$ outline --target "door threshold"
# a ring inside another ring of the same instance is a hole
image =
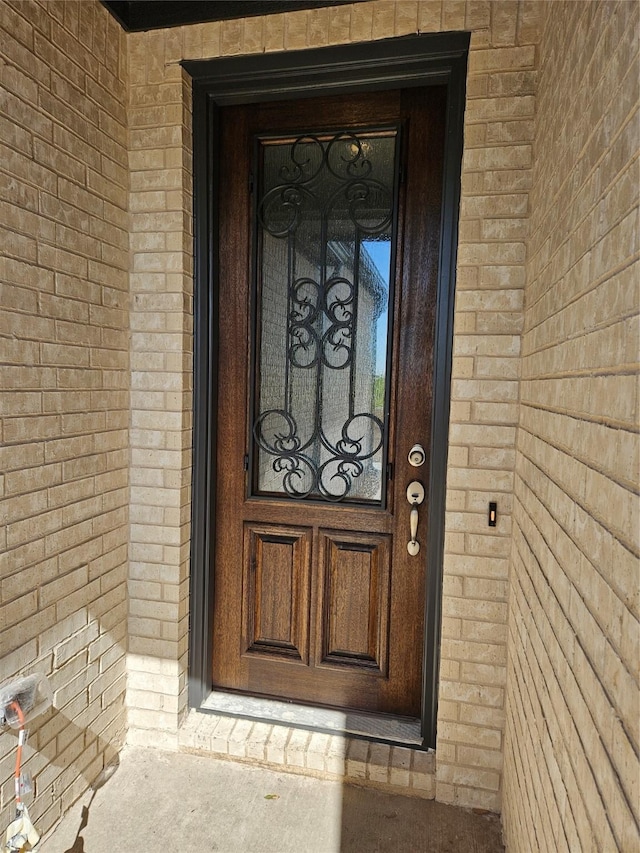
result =
[[[331,734],[337,734],[416,749],[422,747],[423,741],[420,720],[403,717],[298,704],[291,702],[213,690],[200,706],[199,710],[225,716],[239,717],[259,722],[277,724]]]

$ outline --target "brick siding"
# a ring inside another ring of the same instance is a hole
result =
[[[517,452],[510,604],[504,822],[509,851],[638,850],[639,785],[638,618],[638,390],[637,382],[639,281],[638,258],[638,4],[622,2],[550,4],[542,43],[526,278],[520,413]]]
[[[53,687],[55,707],[31,724],[24,769],[34,776],[37,794],[31,813],[41,832],[48,829],[111,761],[123,742],[127,602],[129,419],[127,94],[125,36],[111,16],[98,3],[2,2],[0,8],[0,374],[2,383],[0,469],[0,682],[31,671],[46,673]],[[0,741],[1,827],[14,817],[12,765],[15,760],[16,735],[3,731]]]

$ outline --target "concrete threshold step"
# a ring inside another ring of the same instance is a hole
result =
[[[180,751],[199,754],[209,754],[215,757],[313,777],[339,780],[345,783],[369,786],[400,794],[430,799],[435,797],[435,752],[411,747],[379,742],[361,737],[353,737],[346,733],[328,733],[276,722],[268,722],[196,710],[192,710],[178,732],[178,747]]]

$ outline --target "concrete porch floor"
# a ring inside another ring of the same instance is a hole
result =
[[[432,801],[356,787],[339,782],[295,775],[203,756],[128,746],[121,755],[120,766],[105,784],[79,801],[41,845],[42,853],[201,853],[371,853],[496,853],[503,850],[499,818],[490,814],[482,815]]]

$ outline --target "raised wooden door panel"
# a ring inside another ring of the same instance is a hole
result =
[[[418,557],[408,555],[409,517],[406,489],[412,478],[427,484],[429,459],[419,471],[409,465],[406,454],[416,441],[429,449],[435,296],[437,279],[446,94],[442,87],[225,108],[221,111],[219,260],[219,369],[217,443],[216,541],[214,558],[213,683],[219,687],[342,707],[416,716],[420,713],[425,600],[426,502],[420,509],[418,537],[422,547]],[[389,178],[370,181],[375,149]],[[302,234],[307,242],[301,251],[295,241]]]
[[[244,578],[242,602],[243,618],[243,654],[248,655],[268,655],[279,659],[284,657],[308,665],[310,589],[311,571],[311,529],[271,525],[267,526],[246,524],[244,531]]]
[[[319,610],[317,646],[318,654],[317,665],[350,669],[355,672],[363,670],[385,676],[388,672],[388,634],[390,611],[390,537],[372,534],[335,531],[319,531]]]

